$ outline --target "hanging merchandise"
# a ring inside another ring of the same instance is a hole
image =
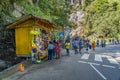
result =
[[[40,30],[42,29],[38,30],[40,34],[39,35],[35,35],[34,38],[36,47],[37,45],[37,53],[36,58],[36,62],[39,63],[40,63],[42,58],[43,60],[46,56],[47,58],[47,53],[46,49],[47,49],[48,38],[46,37],[48,37],[46,31],[44,30]],[[34,45],[35,44],[32,45],[33,47]]]
[[[47,57],[47,53],[46,48],[47,50],[47,46],[48,40],[47,42],[48,38],[47,33],[45,30],[41,30],[41,36],[40,41],[41,39],[40,43],[41,47],[40,50],[42,51],[41,54],[41,58]]]
[[[39,31],[35,30],[31,30],[30,33],[31,34],[35,35],[39,35],[40,34]]]
[[[32,61],[35,62],[36,60],[37,49],[35,48],[37,47],[35,43],[34,38],[33,38],[30,45],[31,49],[31,53]]]

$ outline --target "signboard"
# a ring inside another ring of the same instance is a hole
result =
[[[60,32],[59,35],[60,37],[64,37],[64,32]]]

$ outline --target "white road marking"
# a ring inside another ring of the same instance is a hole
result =
[[[116,61],[120,62],[120,57],[116,57],[115,60],[118,60]]]
[[[86,63],[88,62],[82,61],[77,61],[80,63]]]
[[[101,55],[96,54],[95,57],[95,61],[103,62],[102,61]]]
[[[103,53],[102,57],[106,57],[108,55],[104,55]]]
[[[104,67],[111,68],[115,69],[117,67],[108,65],[102,65],[98,63],[95,63],[83,61],[77,61],[80,63],[90,64],[100,66],[100,65]],[[120,67],[119,68],[120,70]]]
[[[115,64],[119,64],[114,58],[110,56],[106,56],[110,63]]]
[[[104,67],[115,68],[117,68],[115,66],[105,65],[101,65]]]
[[[80,58],[83,59],[88,59],[89,58],[89,54],[85,54]]]
[[[107,80],[107,78],[99,71],[91,64],[90,65],[101,77],[105,80]]]
[[[90,64],[97,65],[101,65],[97,63],[92,63]]]

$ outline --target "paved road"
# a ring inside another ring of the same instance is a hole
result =
[[[24,72],[18,72],[7,78],[5,79],[8,80],[120,80],[120,71],[119,67],[120,63],[120,45],[116,45],[118,46],[109,46],[105,48],[97,48],[97,50],[95,51],[90,51],[88,55],[88,53],[81,54],[83,55],[77,54],[75,55],[73,51],[71,51],[71,55],[69,56],[62,56],[62,58],[57,60],[49,61],[45,62],[41,64],[35,64],[31,66]],[[64,52],[65,51],[61,52],[64,53]]]

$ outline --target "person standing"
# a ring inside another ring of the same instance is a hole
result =
[[[65,47],[67,55],[68,57],[70,54],[70,41],[68,39],[65,43]]]
[[[92,47],[93,51],[95,51],[96,45],[95,41],[92,42]]]
[[[79,51],[80,55],[82,52],[81,51],[83,47],[84,43],[82,39],[79,41]]]
[[[55,58],[55,48],[56,40],[53,40],[54,49],[53,50],[53,55],[52,56],[54,60]]]
[[[109,45],[111,45],[111,39],[109,39]]]
[[[106,40],[104,40],[103,45],[104,43],[104,47],[106,47]]]
[[[32,43],[30,44],[31,50],[32,56],[31,54],[32,62],[36,62],[37,58],[36,60],[37,56],[37,46],[35,40],[32,40]]]
[[[60,58],[60,43],[58,41],[54,43],[54,50],[56,55],[56,59]]]
[[[78,54],[78,49],[77,51],[79,43],[77,39],[75,39],[74,41],[73,39],[72,46],[75,52],[75,54]]]
[[[114,39],[112,39],[112,45],[116,44],[115,43]]]
[[[104,46],[104,42],[105,41],[101,40],[101,45],[102,49]]]
[[[99,40],[97,40],[96,45],[97,43],[97,47],[99,47]]]
[[[84,44],[86,49],[86,53],[88,53],[89,44],[89,40],[87,40],[89,39],[85,40],[85,44]]]
[[[92,45],[90,41],[89,42],[89,49],[92,49]]]
[[[53,54],[54,46],[52,42],[50,41],[48,45],[48,60],[52,60],[53,56]]]

